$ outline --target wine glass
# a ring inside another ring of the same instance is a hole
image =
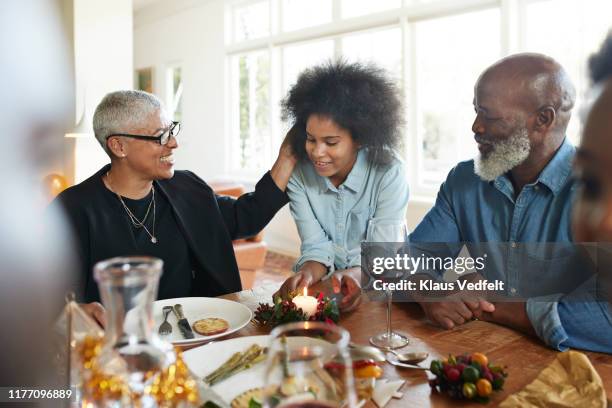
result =
[[[306,321],[287,324],[276,328],[270,333],[271,338],[265,372],[264,400],[266,408],[314,408],[351,407],[356,406],[356,397],[351,359],[348,348],[350,336],[346,330],[338,326],[321,322]]]
[[[383,253],[388,257],[394,257],[397,253],[399,249],[403,246],[407,236],[407,228],[405,222],[402,220],[373,219],[369,221],[366,237],[366,241],[372,243],[379,243]],[[371,344],[382,349],[394,349],[403,347],[409,343],[408,337],[401,333],[392,331],[391,315],[392,297],[392,291],[387,289],[385,291],[387,303],[387,331],[374,335],[369,339]],[[386,271],[385,275],[390,278],[391,271]]]

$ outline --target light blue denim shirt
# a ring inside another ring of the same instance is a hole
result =
[[[506,174],[491,182],[482,181],[475,173],[473,160],[459,163],[449,174],[446,180],[441,186],[434,206],[409,237],[411,243],[441,242],[572,242],[571,211],[576,185],[572,177],[572,163],[576,149],[566,140],[535,182],[524,186],[519,195],[515,199],[513,186]],[[578,302],[567,300],[560,295],[528,299],[526,308],[530,320],[540,338],[552,347],[562,350],[572,347],[612,352],[612,325],[607,305],[593,301]],[[520,274],[520,269],[509,262],[506,271],[510,287]]]
[[[296,166],[288,185],[288,193],[290,200],[290,209],[297,226],[301,241],[301,255],[293,268],[297,272],[306,261],[317,261],[328,267],[330,271],[361,265],[360,243],[364,240],[369,219],[387,219],[391,220],[404,219],[409,193],[403,164],[398,158],[388,165],[379,165],[368,162],[367,150],[359,149],[355,164],[344,182],[336,188],[328,179],[317,174],[310,162],[302,161]]]

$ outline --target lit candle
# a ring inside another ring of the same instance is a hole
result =
[[[316,298],[311,296],[307,296],[307,289],[308,288],[304,287],[304,294],[297,296],[293,298],[293,302],[297,308],[303,309],[302,310],[308,318],[309,317],[315,314],[317,310],[318,303]]]

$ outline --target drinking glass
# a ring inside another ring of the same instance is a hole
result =
[[[265,407],[270,408],[313,408],[356,407],[356,397],[351,359],[348,348],[350,336],[346,330],[338,326],[321,322],[308,322],[287,323],[272,330],[265,373]]]
[[[389,220],[373,219],[369,221],[366,236],[366,241],[370,243],[379,243],[381,251],[386,257],[395,257],[399,249],[403,246],[407,236],[407,228],[404,220]],[[387,304],[387,331],[374,335],[369,339],[371,344],[382,349],[394,349],[403,347],[409,343],[408,337],[400,332],[396,332],[392,330],[391,316],[392,296],[392,291],[387,289],[385,292]],[[384,276],[391,277],[392,271],[386,271]]]

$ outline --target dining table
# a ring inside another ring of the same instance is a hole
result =
[[[505,366],[508,373],[503,389],[492,394],[489,403],[485,405],[476,402],[452,400],[449,396],[432,391],[428,381],[434,377],[430,371],[400,368],[385,363],[383,378],[393,380],[400,379],[406,381],[399,391],[404,395],[399,399],[392,399],[385,407],[474,407],[495,406],[533,381],[543,369],[553,361],[559,352],[547,347],[541,340],[499,325],[479,320],[473,320],[449,330],[437,327],[428,320],[417,303],[395,302],[392,306],[392,327],[408,336],[409,344],[400,351],[426,351],[430,357],[420,365],[428,367],[432,359],[443,359],[450,354],[457,355],[481,352],[497,365]],[[342,313],[338,324],[350,333],[351,342],[366,346],[371,336],[386,330],[387,320],[386,302],[373,299],[364,294],[358,307],[348,313]],[[278,285],[270,283],[252,289],[221,296],[222,298],[238,302],[248,307],[254,312],[261,303],[271,303],[274,292],[278,289]],[[612,354],[582,351],[587,356],[603,381],[608,401],[612,401]],[[269,334],[270,329],[252,320],[249,324],[226,338]],[[331,294],[331,287],[323,284],[316,289]],[[370,401],[364,407],[375,407],[374,402]]]

